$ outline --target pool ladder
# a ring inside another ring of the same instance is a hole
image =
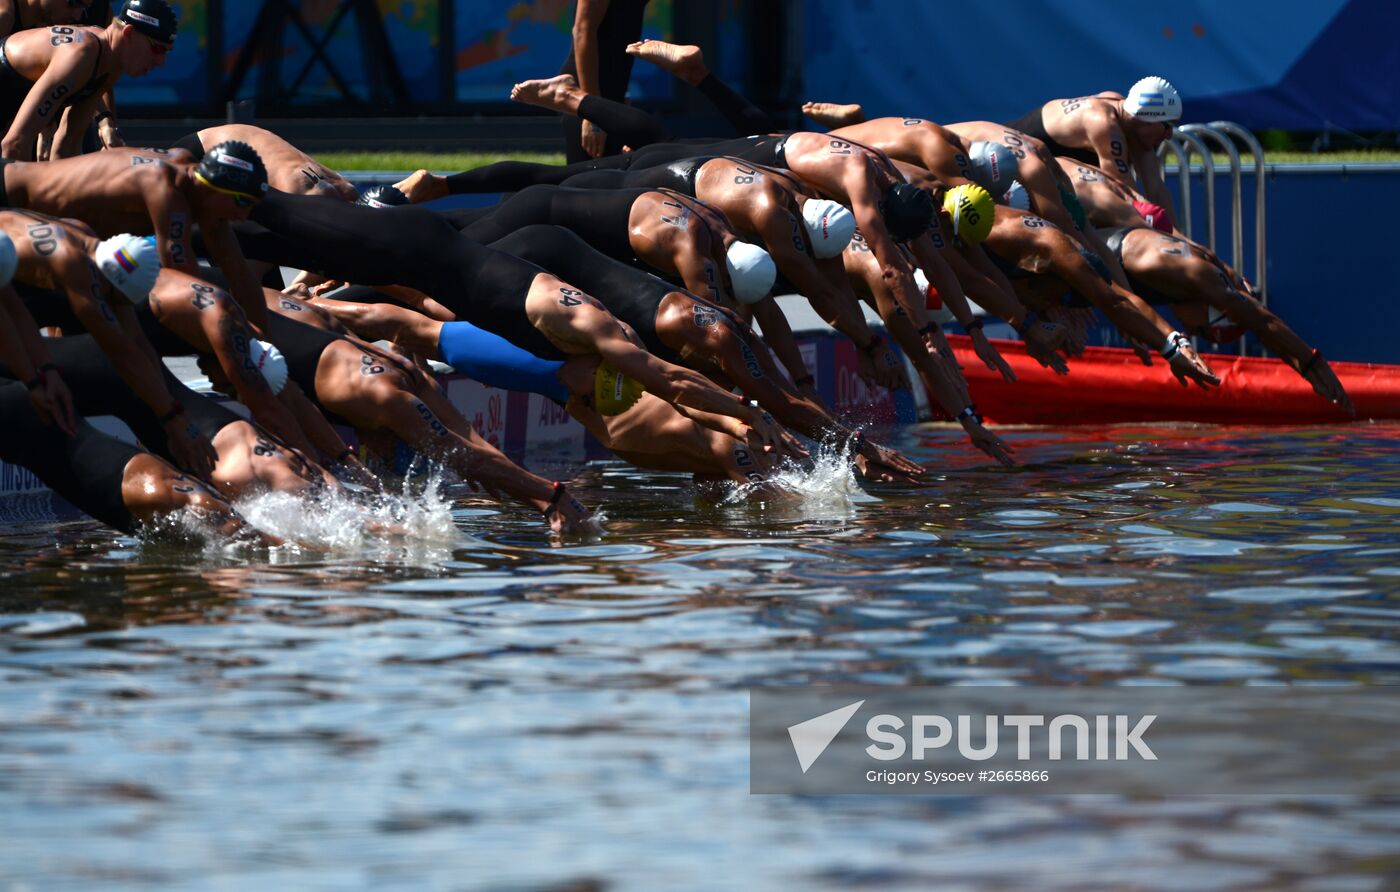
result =
[[[1253,155],[1256,181],[1255,204],[1255,265],[1253,283],[1261,301],[1267,305],[1266,200],[1266,177],[1263,148],[1255,136],[1242,125],[1226,121],[1216,121],[1209,124],[1188,124],[1175,128],[1176,138],[1166,140],[1158,147],[1158,156],[1164,159],[1169,151],[1177,157],[1181,201],[1180,230],[1192,239],[1191,153],[1200,155],[1206,210],[1206,227],[1204,243],[1217,254],[1215,183],[1216,169],[1208,141],[1216,143],[1229,158],[1231,186],[1232,263],[1237,272],[1244,273],[1244,255],[1242,169],[1240,155],[1232,136],[1248,146]],[[1245,350],[1243,338],[1240,347],[1241,355]]]

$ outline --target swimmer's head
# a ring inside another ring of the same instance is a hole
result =
[[[1015,180],[1019,170],[1017,158],[1010,148],[1001,143],[978,140],[969,145],[968,158],[972,174],[971,178],[995,197],[1002,195]]]
[[[17,268],[17,254],[14,244],[8,235],[0,232],[0,287],[8,286],[12,281]]]
[[[935,207],[932,199],[928,193],[909,183],[898,183],[885,193],[883,205],[883,216],[886,227],[893,239],[903,242],[916,238],[926,232],[932,224]]]
[[[1133,200],[1133,206],[1148,224],[1155,230],[1169,234],[1173,232],[1173,226],[1168,212],[1160,205],[1144,200]]]
[[[379,185],[365,190],[360,196],[356,204],[379,209],[402,206],[408,204],[408,199],[402,191],[391,185]]]
[[[942,210],[949,218],[955,238],[966,244],[974,245],[983,242],[991,231],[994,222],[995,204],[991,196],[984,188],[974,184],[964,184],[948,191],[945,195]]]
[[[125,7],[113,17],[119,21],[162,45],[172,44],[176,38],[178,27],[178,20],[175,12],[166,0],[127,0]]]
[[[614,369],[605,362],[599,362],[594,377],[594,394],[593,409],[601,415],[617,415],[632,407],[641,397],[646,388],[639,382]]]
[[[855,219],[850,210],[838,203],[827,199],[808,199],[802,208],[802,218],[812,246],[814,256],[820,260],[839,256],[849,243],[856,229]]]
[[[93,259],[106,279],[134,304],[138,304],[147,299],[156,282],[160,267],[160,258],[154,239],[140,237],[129,234],[121,234],[100,242],[94,251]]]
[[[269,189],[267,171],[261,158],[251,146],[241,141],[231,140],[220,143],[208,150],[194,170],[195,178],[204,185],[218,192],[231,195],[238,199],[260,200]]]
[[[1002,202],[1009,207],[1024,211],[1031,211],[1031,203],[1029,194],[1022,183],[1014,180],[1002,197]]]
[[[735,241],[726,252],[726,263],[737,301],[746,304],[756,303],[770,292],[776,280],[777,269],[771,257],[766,250],[746,242]]]
[[[1132,86],[1123,102],[1123,108],[1130,116],[1143,121],[1166,124],[1178,121],[1182,115],[1182,100],[1176,88],[1162,77],[1149,76],[1141,79]]]
[[[264,378],[274,395],[280,394],[286,385],[288,378],[288,370],[285,358],[276,346],[268,342],[253,338],[249,343],[249,360]]]

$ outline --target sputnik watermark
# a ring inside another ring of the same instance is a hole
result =
[[[751,692],[751,790],[764,793],[977,792],[1094,793],[1400,793],[1400,699],[1393,688],[1320,689],[1258,688],[961,688],[755,689]]]

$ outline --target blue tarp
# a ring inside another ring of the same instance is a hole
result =
[[[1186,121],[1235,120],[1253,129],[1321,130],[1331,127],[1368,131],[1400,129],[1400,4],[1392,0],[1193,0],[1161,4],[1052,1],[950,4],[909,0],[806,0],[803,43],[806,99],[862,103],[872,115],[914,115],[948,123],[969,120],[1008,121],[1049,100],[1115,90],[1124,93],[1141,75],[1158,74],[1173,82],[1183,94]]]

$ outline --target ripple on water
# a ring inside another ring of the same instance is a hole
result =
[[[1220,590],[1210,593],[1211,598],[1247,603],[1266,604],[1280,604],[1294,602],[1317,600],[1330,600],[1342,598],[1363,596],[1371,593],[1366,589],[1318,588],[1298,586],[1253,586]]]

